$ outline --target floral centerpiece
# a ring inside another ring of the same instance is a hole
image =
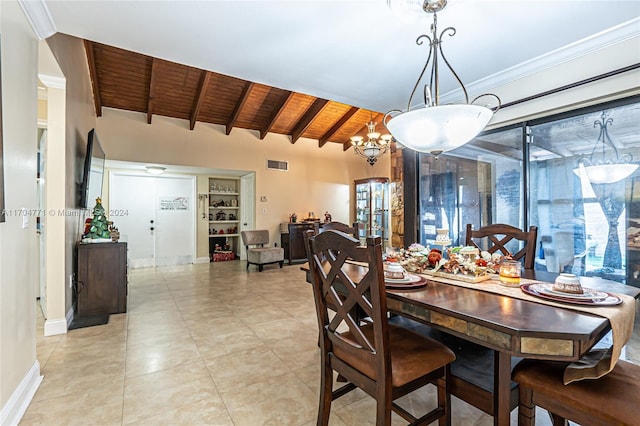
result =
[[[511,256],[504,256],[498,253],[491,254],[487,251],[481,251],[474,247],[464,246],[451,247],[446,250],[446,256],[443,256],[441,250],[437,249],[433,249],[417,244],[413,244],[406,249],[402,249],[397,252],[397,260],[408,272],[423,273],[434,273],[439,271],[454,274],[460,274],[476,276],[485,275],[491,273],[498,273],[500,264],[503,260],[511,259]]]

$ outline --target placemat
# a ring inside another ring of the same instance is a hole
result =
[[[565,384],[584,379],[595,379],[603,376],[613,369],[620,355],[622,348],[629,340],[632,334],[635,316],[635,308],[636,302],[633,297],[622,294],[615,294],[622,300],[621,304],[613,306],[590,306],[559,303],[525,294],[519,287],[507,287],[500,285],[497,275],[486,281],[479,283],[471,283],[448,278],[425,275],[432,281],[474,289],[557,307],[598,315],[608,319],[612,328],[613,346],[607,350],[594,350],[585,355],[582,359],[569,365],[565,370],[564,379]],[[521,284],[542,282],[523,278]]]

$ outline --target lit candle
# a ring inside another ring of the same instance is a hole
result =
[[[500,282],[503,286],[516,287],[520,285],[521,264],[519,261],[508,260],[504,261],[500,264],[499,276]]]

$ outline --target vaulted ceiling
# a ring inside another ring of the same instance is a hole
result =
[[[103,106],[145,113],[150,125],[154,115],[159,115],[188,120],[191,131],[200,122],[225,126],[227,135],[236,127],[258,131],[261,140],[270,132],[288,135],[294,144],[302,137],[318,140],[319,148],[328,142],[343,144],[344,151],[351,147],[350,136],[367,133],[366,123],[372,119],[378,123],[377,130],[383,133],[387,132],[382,123],[383,114],[333,101],[252,82],[168,61],[86,40],[85,45],[92,83],[96,113],[101,116]]]
[[[306,137],[323,146],[328,142],[341,144],[348,150],[350,135],[366,133],[365,125],[372,117],[383,134],[381,113],[406,106],[407,100],[427,56],[425,45],[416,46],[416,37],[429,31],[432,17],[418,9],[401,12],[387,7],[388,0],[301,0],[136,1],[22,0],[23,8],[41,5],[40,16],[50,17],[49,33],[59,32],[85,39],[92,73],[98,115],[105,106],[145,113],[150,123],[157,114],[188,120],[190,129],[203,122],[225,126],[227,134],[234,128],[253,129],[263,139],[268,132],[289,135],[293,144]],[[605,3],[591,0],[452,0],[438,16],[439,28],[456,27],[455,37],[444,37],[443,50],[473,97],[481,93],[496,92],[505,104],[584,78],[640,62],[640,2],[635,0],[609,0]],[[594,70],[585,70],[585,75],[559,75],[543,79],[538,87],[517,84],[524,78],[595,52],[601,58]],[[462,98],[459,87],[449,72],[441,72],[442,103],[456,102]],[[629,41],[635,41],[625,55],[617,55],[613,62],[606,53]]]

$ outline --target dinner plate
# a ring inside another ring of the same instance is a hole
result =
[[[539,283],[541,284],[534,284],[535,290],[548,295],[559,297],[574,299],[605,299],[609,294],[602,291],[586,288],[583,287],[583,294],[569,293],[555,290],[553,284]]]
[[[521,285],[520,289],[524,292],[531,295],[545,299],[564,303],[586,305],[595,305],[599,306],[608,305],[616,305],[621,303],[622,301],[619,297],[613,294],[591,289],[583,289],[584,291],[594,295],[594,297],[588,298],[572,297],[575,295],[557,295],[558,292],[551,293],[545,288],[553,284],[531,283]]]
[[[396,289],[419,288],[425,286],[427,282],[427,278],[412,274],[406,274],[405,278],[401,279],[395,279],[385,278],[385,286],[388,288]]]

